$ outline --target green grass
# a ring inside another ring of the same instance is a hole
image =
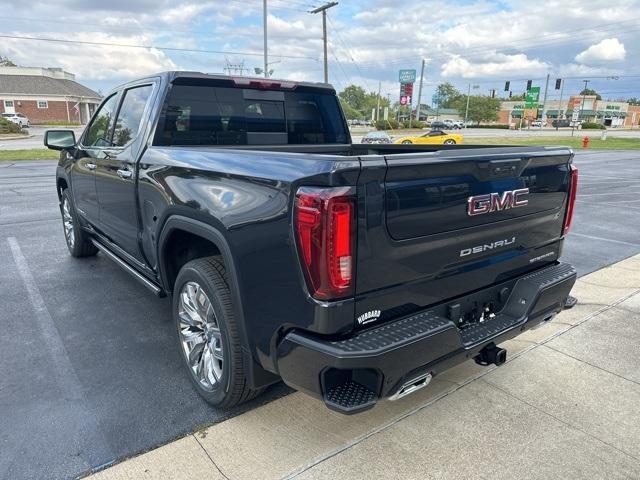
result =
[[[572,137],[525,137],[521,138],[517,137],[465,137],[464,144],[492,145],[545,146],[568,146],[577,150],[583,148],[582,144],[582,140],[585,134],[583,133]],[[593,132],[592,136],[587,134],[590,138],[589,149],[626,150],[631,150],[640,149],[640,138],[630,138],[610,137],[606,140],[600,140],[600,132]]]
[[[55,159],[59,159],[59,152],[57,151],[46,149],[26,149],[22,150],[0,150],[0,161],[19,161],[32,160]]]

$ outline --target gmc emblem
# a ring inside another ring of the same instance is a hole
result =
[[[528,204],[528,200],[522,196],[529,194],[529,188],[523,188],[510,191],[506,191],[501,194],[497,193],[493,193],[468,197],[468,216],[474,216],[484,214],[496,211],[500,211],[524,206]]]

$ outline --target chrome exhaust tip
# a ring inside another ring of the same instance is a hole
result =
[[[425,373],[411,380],[406,383],[393,395],[389,399],[390,401],[394,401],[399,399],[405,396],[415,392],[427,386],[430,382],[432,378],[432,373]]]

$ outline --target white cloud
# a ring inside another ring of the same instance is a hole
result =
[[[94,45],[40,42],[28,40],[7,39],[4,46],[12,60],[21,65],[28,66],[60,67],[77,75],[79,79],[86,78],[101,80],[106,79],[125,80],[165,70],[177,69],[179,67],[161,51],[156,49],[134,48]],[[123,44],[147,45],[152,43],[151,39],[145,35],[116,36],[96,33],[76,33],[67,35],[69,40]],[[42,37],[54,37],[57,35],[44,33]]]
[[[574,59],[580,63],[588,63],[606,61],[621,61],[625,59],[626,53],[625,46],[616,38],[609,38],[603,40],[598,43],[591,46],[577,55]]]
[[[458,55],[454,56],[441,66],[441,73],[443,77],[454,77],[471,78],[529,74],[545,72],[551,67],[548,64],[537,59],[530,59],[524,54],[516,54],[510,55],[495,53],[475,61],[470,61],[463,57]]]

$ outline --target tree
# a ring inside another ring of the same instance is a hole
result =
[[[15,67],[17,66],[14,62],[7,57],[0,55],[0,66],[4,66]]]
[[[436,95],[439,99],[438,106],[442,108],[457,108],[453,105],[459,101],[460,97],[463,97],[462,93],[451,84],[447,82],[439,85],[436,89]]]
[[[469,96],[469,102],[468,119],[477,123],[498,120],[498,112],[500,108],[501,99],[484,96]],[[451,108],[455,108],[459,111],[461,115],[465,115],[467,100],[467,95],[461,95],[456,101]]]
[[[631,105],[640,105],[640,99],[636,98],[637,97],[634,97],[627,99],[627,102]]]
[[[579,94],[581,96],[585,95],[590,96],[595,95],[597,100],[601,100],[602,99],[600,95],[593,89],[588,88],[584,88]]]
[[[512,101],[524,101],[526,97],[526,93],[524,93],[517,95],[513,95],[507,99],[505,100]]]
[[[365,104],[366,92],[362,87],[354,85],[350,85],[338,94],[339,98],[346,104],[352,108],[356,110],[360,110],[364,109]]]
[[[366,92],[362,87],[354,85],[350,85],[338,94],[340,100],[347,119],[367,119],[371,117],[372,110],[376,109],[378,104],[378,96],[377,92]],[[389,100],[385,97],[380,97],[380,116],[385,108],[390,106]]]

